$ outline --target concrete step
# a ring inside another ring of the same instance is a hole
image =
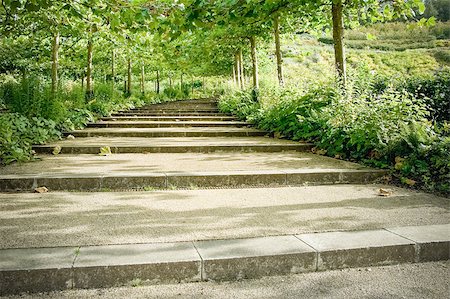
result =
[[[255,152],[271,152],[294,151],[310,151],[313,145],[308,143],[296,142],[289,141],[264,137],[227,137],[205,138],[200,137],[162,138],[118,138],[93,137],[89,138],[78,138],[71,140],[68,139],[51,144],[34,146],[33,149],[38,153],[51,154],[56,146],[61,146],[61,154],[98,154],[101,147],[110,146],[112,153],[178,153],[193,152],[204,153],[220,151]]]
[[[139,115],[139,114],[152,113],[157,113],[161,114],[170,113],[217,113],[220,111],[216,108],[206,109],[199,109],[191,108],[187,109],[175,108],[169,108],[156,107],[152,108],[144,109],[133,111],[134,110],[120,111],[118,112],[127,113],[133,113]]]
[[[138,108],[133,108],[129,111],[151,110],[156,109],[182,109],[180,110],[187,109],[191,110],[198,109],[217,109],[217,103],[202,103],[204,104],[198,103],[169,103],[165,104],[158,104],[140,107]]]
[[[244,239],[234,239],[165,243],[130,244],[120,245],[14,249],[0,250],[0,295],[14,294],[25,291],[32,292],[85,288],[102,288],[136,284],[137,282],[145,284],[207,281],[230,281],[276,275],[281,275],[358,267],[366,267],[443,260],[449,260],[450,225],[392,227],[376,230],[344,232],[334,232],[278,236]]]
[[[246,122],[238,121],[100,121],[95,123],[91,123],[86,127],[93,128],[157,128],[180,127],[243,127],[250,126],[250,124]]]
[[[231,116],[127,116],[118,116],[114,117],[104,117],[100,119],[103,121],[238,121],[238,118]]]
[[[224,127],[192,127],[178,128],[173,128],[89,128],[65,133],[65,135],[72,135],[76,137],[238,137],[261,136],[269,135],[267,132],[251,128],[244,128],[232,127],[228,128]]]
[[[129,112],[124,112],[114,113],[110,116],[115,117],[119,116],[128,117],[138,117],[155,116],[159,117],[166,116],[184,116],[188,117],[195,116],[219,116],[217,117],[224,116],[224,117],[229,116],[231,116],[223,113],[213,112],[201,112],[195,111],[191,112],[181,111],[161,111],[159,112],[135,112],[137,113]]]
[[[25,165],[10,165],[3,168],[3,174],[0,180],[0,191],[27,191],[39,186],[45,186],[51,190],[87,190],[96,191],[105,190],[159,188],[171,188],[182,187],[187,188],[261,186],[279,186],[308,184],[316,185],[352,183],[366,183],[373,182],[385,175],[385,171],[370,169],[357,164],[333,159],[308,153],[296,152],[267,153],[263,152],[248,153],[234,152],[216,152],[214,153],[183,153],[117,154],[109,156],[87,155],[74,155],[40,156],[41,161]]]

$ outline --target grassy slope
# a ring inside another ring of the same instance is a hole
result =
[[[347,32],[347,54],[348,70],[350,74],[360,67],[366,68],[375,74],[388,77],[425,75],[431,74],[437,69],[444,67],[450,67],[450,22],[438,24],[435,28],[409,28],[404,24],[379,24],[371,27]],[[334,59],[333,48],[328,42],[329,38],[321,39],[306,35],[298,35],[294,36],[285,36],[283,42],[284,68],[287,84],[307,84],[312,81],[329,80],[334,76],[333,59]],[[276,81],[273,60],[266,61],[266,65],[262,67],[262,79],[272,83]],[[367,35],[375,36],[375,40],[368,40]],[[271,45],[267,53],[274,51]]]

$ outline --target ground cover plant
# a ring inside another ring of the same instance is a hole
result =
[[[169,100],[221,96],[220,110],[234,114],[282,137],[297,140],[308,140],[315,143],[317,153],[392,169],[394,178],[402,183],[448,194],[449,168],[448,160],[450,26],[447,2],[435,0],[377,1],[372,0],[268,1],[189,1],[104,0],[56,1],[39,0],[29,1],[4,1],[0,9],[0,108],[2,112],[0,116],[0,164],[30,160],[32,156],[31,145],[61,137],[62,132],[80,128],[102,116],[106,116],[116,111]]]

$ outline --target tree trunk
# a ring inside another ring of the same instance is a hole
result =
[[[127,78],[128,82],[127,83],[127,94],[130,95],[131,95],[132,78],[131,73],[131,58],[128,58],[127,69]]]
[[[252,67],[252,71],[253,83],[253,88],[255,89],[259,89],[258,67],[257,55],[256,50],[256,40],[254,36],[250,37],[251,47]]]
[[[234,85],[237,85],[237,81],[236,70],[236,65],[237,64],[233,63],[232,70],[233,81]]]
[[[159,70],[157,70],[156,85],[156,93],[159,94],[160,92],[160,75]]]
[[[238,58],[239,56],[240,76],[241,88],[243,89],[245,88],[245,84],[244,67],[243,58],[242,49],[240,49],[239,51]]]
[[[183,88],[183,73],[181,73],[180,78],[180,89],[182,92]]]
[[[141,93],[144,94],[145,92],[145,73],[144,64],[142,64],[141,69]]]
[[[115,81],[115,51],[116,50],[112,49],[111,62],[111,79],[114,84]]]
[[[345,61],[344,38],[344,34],[343,11],[343,7],[342,0],[337,0],[332,3],[333,33],[335,57],[335,63],[337,72],[341,83],[345,86],[346,82],[346,68]]]
[[[172,74],[169,74],[169,86],[171,89],[173,84],[172,83]]]
[[[87,48],[88,51],[87,56],[87,62],[86,83],[86,99],[89,100],[93,98],[93,92],[92,75],[92,71],[93,67],[92,63],[93,55],[93,43],[92,38],[89,38]]]
[[[192,75],[191,81],[191,85],[192,95],[194,95],[194,78]]]
[[[52,72],[51,91],[52,97],[55,97],[57,92],[58,86],[58,68],[59,52],[60,36],[59,32],[56,32],[53,37],[52,50]]]
[[[237,80],[237,84],[239,88],[243,89],[243,85],[241,73],[241,69],[240,62],[239,53],[238,51],[235,55],[235,64]]]
[[[275,52],[277,63],[277,71],[279,84],[280,86],[284,86],[284,80],[282,66],[282,57],[280,39],[279,17],[279,14],[277,14],[274,18],[274,28],[275,44],[276,48]]]
[[[114,96],[114,92],[115,76],[115,51],[116,50],[112,49],[111,60],[111,96]]]

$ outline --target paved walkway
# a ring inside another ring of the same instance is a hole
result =
[[[15,296],[10,299],[29,299],[94,298],[130,298],[137,299],[160,298],[187,298],[210,299],[246,299],[250,298],[295,299],[301,298],[322,299],[330,299],[343,298],[350,299],[373,298],[415,298],[440,299],[448,297],[450,286],[449,274],[450,262],[430,262],[432,263],[405,264],[390,266],[370,267],[287,275],[244,280],[224,283],[206,282],[154,285],[148,285],[139,281],[135,281],[134,286],[104,289],[93,289],[85,290],[81,289],[28,295]]]
[[[41,161],[21,165],[12,165],[0,169],[0,191],[9,191],[0,195],[0,295],[28,291],[33,292],[72,288],[107,287],[125,285],[138,281],[149,283],[211,280],[229,280],[342,268],[442,260],[449,259],[449,199],[374,183],[378,182],[386,173],[356,164],[310,154],[311,144],[274,139],[266,132],[252,128],[246,123],[219,113],[214,100],[192,100],[151,106],[118,113],[83,130],[66,133],[76,137],[53,144],[35,147]],[[24,193],[44,185],[51,192],[42,194]],[[390,189],[390,197],[379,197],[379,188]],[[109,147],[112,153],[105,156],[97,155],[103,147]],[[59,155],[48,154],[59,150]]]

